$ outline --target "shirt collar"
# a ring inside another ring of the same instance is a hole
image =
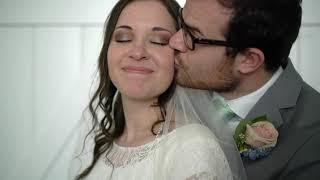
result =
[[[226,100],[226,102],[234,113],[236,113],[240,118],[245,119],[245,118],[249,112],[258,101],[265,93],[275,82],[279,77],[283,71],[283,69],[281,66],[272,76],[270,80],[269,80],[261,87],[255,91],[251,93],[241,97],[234,99],[230,100]]]

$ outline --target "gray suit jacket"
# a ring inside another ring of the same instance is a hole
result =
[[[272,121],[278,130],[279,134],[278,143],[269,156],[255,161],[242,158],[246,169],[247,175],[249,180],[307,180],[320,180],[320,94],[315,90],[303,81],[299,74],[295,70],[290,60],[279,78],[270,89],[266,92],[249,113],[247,118],[254,118],[266,114],[268,119]]]

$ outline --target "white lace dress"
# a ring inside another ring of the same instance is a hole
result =
[[[116,144],[114,144],[112,149],[108,155],[108,160],[105,155],[99,160],[91,172],[86,178],[92,180],[152,180],[156,179],[167,180],[196,180],[201,179],[228,180],[233,178],[227,161],[216,139],[207,127],[199,124],[190,124],[176,129],[164,136],[160,136],[153,141],[141,146],[135,147],[122,147]]]

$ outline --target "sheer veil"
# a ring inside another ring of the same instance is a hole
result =
[[[227,119],[218,111],[213,102],[214,93],[212,91],[192,89],[177,86],[174,94],[167,106],[167,112],[165,122],[163,126],[163,135],[167,134],[170,136],[164,136],[164,138],[174,136],[169,132],[186,125],[198,124],[203,125],[209,128],[209,131],[213,138],[221,148],[226,158],[228,164],[232,173],[231,178],[223,177],[219,177],[216,179],[222,179],[245,180],[246,176],[245,170],[243,166],[241,158],[233,139],[233,133],[227,124]],[[166,160],[166,151],[165,146],[161,146],[159,156],[156,161],[155,171],[159,171],[158,173],[155,173],[158,178],[161,177],[160,173],[167,174],[159,170]],[[177,146],[183,148],[184,136],[176,137],[181,145]],[[183,164],[183,169],[188,170],[188,166],[194,166],[194,164],[187,164]],[[212,167],[212,171],[219,171],[220,167]],[[226,173],[224,172],[218,172],[217,175]],[[220,169],[222,171],[227,171],[224,169]],[[221,157],[214,157],[219,159]]]

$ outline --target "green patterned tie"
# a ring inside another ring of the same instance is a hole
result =
[[[221,118],[227,121],[231,120],[232,119],[237,116],[231,109],[224,99],[221,97],[217,97],[213,102],[214,104],[221,116]]]

